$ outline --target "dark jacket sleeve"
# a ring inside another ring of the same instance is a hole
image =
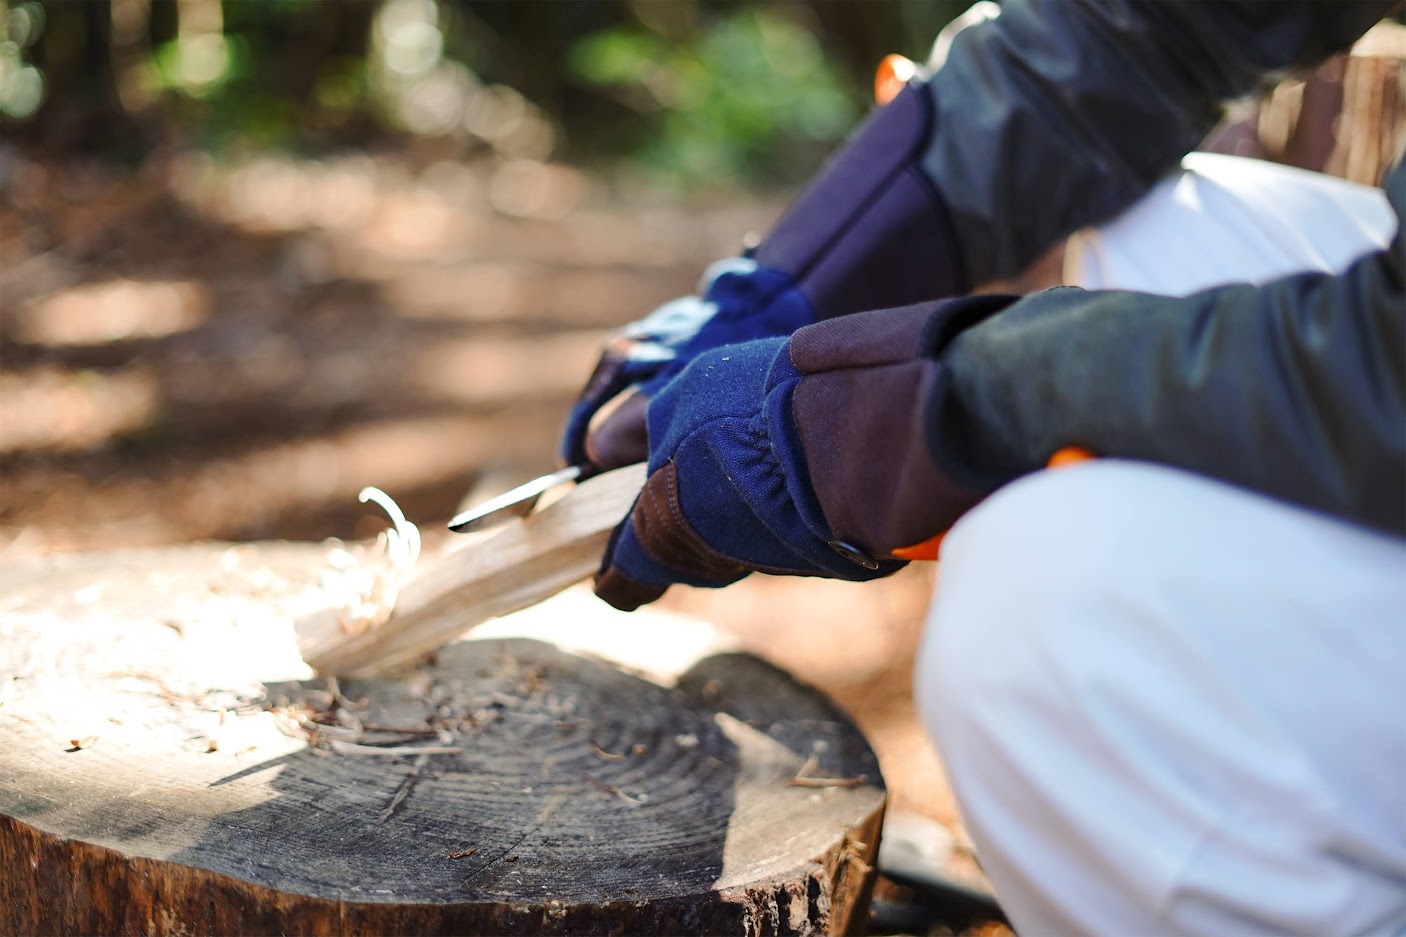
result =
[[[942,355],[953,374],[948,393],[930,400],[927,414],[934,451],[954,474],[996,483],[1038,468],[1060,446],[1083,446],[1101,455],[1147,460],[1185,468],[1401,536],[1406,534],[1406,297],[1403,293],[1402,217],[1406,214],[1406,166],[1398,165],[1385,186],[1398,220],[1398,233],[1387,251],[1365,255],[1342,275],[1300,274],[1258,286],[1232,285],[1181,298],[1063,288],[1029,296],[960,335]]]
[[[942,197],[957,235],[969,284],[1016,273],[1058,239],[1082,226],[1106,220],[1132,203],[1203,139],[1221,116],[1221,103],[1251,93],[1271,73],[1306,68],[1345,48],[1395,6],[1400,0],[1203,0],[1196,2],[1105,0],[1007,0],[999,17],[958,34],[946,62],[927,85],[936,131],[922,160],[925,172]]]

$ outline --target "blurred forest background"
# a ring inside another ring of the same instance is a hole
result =
[[[867,109],[874,65],[890,50],[918,57],[963,3],[877,0],[722,3],[703,0],[223,0],[0,0],[0,459],[0,538],[48,550],[195,540],[364,534],[350,494],[378,477],[421,518],[448,514],[479,475],[549,468],[556,425],[604,330],[692,287],[698,272],[776,214],[782,189],[803,182]]]
[[[131,162],[148,158],[154,146],[195,146],[223,153],[272,146],[312,156],[351,146],[411,146],[416,155],[461,157],[488,151],[511,157],[582,161],[627,160],[666,182],[695,186],[722,180],[787,181],[803,178],[863,110],[875,63],[889,51],[921,58],[938,30],[966,5],[959,0],[792,0],[765,4],[702,0],[224,0],[6,0],[0,4],[0,104],[8,137],[41,143],[57,152],[97,154]]]
[[[385,488],[433,542],[459,505],[554,468],[560,421],[609,332],[692,287],[708,262],[737,251],[746,233],[763,230],[869,106],[875,64],[890,51],[921,60],[937,33],[969,0],[593,0],[0,0],[0,557],[47,551],[149,547],[188,541],[372,537],[384,524],[355,501],[363,485]],[[828,691],[855,715],[880,754],[896,803],[956,826],[956,814],[913,711],[907,675],[934,572],[916,567],[871,586],[757,577],[716,594],[675,590],[664,601],[738,631],[748,646]],[[1218,146],[1375,182],[1402,135],[1399,32],[1354,68],[1337,59],[1313,81],[1288,83],[1221,129]]]

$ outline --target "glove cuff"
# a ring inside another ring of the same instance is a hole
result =
[[[894,550],[923,542],[944,530],[995,486],[974,485],[943,470],[929,444],[929,400],[942,397],[948,374],[935,357],[955,334],[1007,306],[1012,297],[984,296],[853,315],[798,331],[790,343],[791,362],[802,375],[794,392],[792,410],[811,485],[827,524],[836,538],[878,558],[892,557]]]
[[[820,320],[867,310],[890,308],[922,300],[961,295],[967,289],[958,245],[944,201],[920,165],[934,132],[934,110],[926,83],[914,82],[862,124],[803,194],[789,208],[753,254],[760,266],[779,271],[793,278]]]

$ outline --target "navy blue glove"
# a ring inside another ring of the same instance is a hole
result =
[[[954,478],[930,452],[930,420],[941,415],[947,376],[938,355],[956,333],[1007,306],[1011,297],[983,296],[855,315],[811,325],[786,338],[763,339],[707,350],[692,360],[648,405],[649,476],[638,501],[613,536],[595,583],[598,596],[627,611],[658,598],[674,582],[706,587],[726,586],[753,571],[864,580],[891,574],[903,565],[891,552],[938,535],[997,484],[994,479]]]
[[[714,265],[704,279],[701,295],[671,302],[612,339],[569,417],[561,452],[568,463],[589,463],[601,469],[642,461],[647,452],[644,412],[650,396],[697,355],[721,345],[772,336],[784,336],[818,320],[961,294],[966,290],[958,250],[943,201],[920,165],[933,135],[935,108],[927,86],[916,81],[862,124],[748,258],[733,258]]]
[[[701,296],[688,296],[668,302],[643,319],[628,326],[610,342],[569,415],[562,442],[562,456],[568,464],[587,462],[602,470],[642,461],[645,456],[642,420],[616,418],[614,430],[591,437],[591,420],[603,407],[626,391],[638,392],[641,405],[701,351],[722,345],[766,337],[787,335],[816,320],[808,302],[787,274],[759,268],[754,260],[739,257],[716,262],[705,274]]]

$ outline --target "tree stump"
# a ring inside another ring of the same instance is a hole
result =
[[[297,655],[292,623],[328,600],[317,584],[327,551],[317,546],[268,544],[42,558],[0,565],[0,933],[823,933],[862,928],[885,795],[874,755],[852,724],[817,693],[754,657],[729,651],[707,625],[661,613],[621,615],[578,590],[494,623],[441,650],[434,660],[388,677],[337,682],[316,678]]]

